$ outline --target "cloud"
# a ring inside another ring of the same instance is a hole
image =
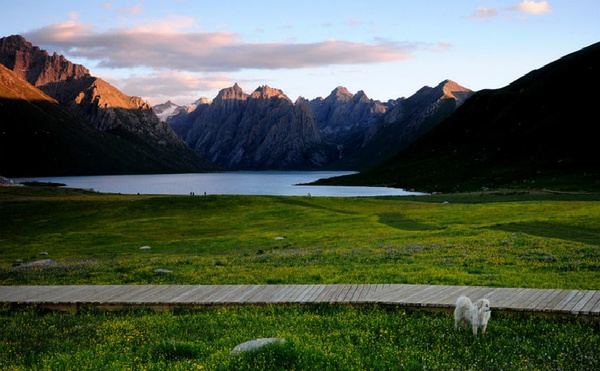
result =
[[[127,94],[142,96],[153,104],[157,104],[170,99],[180,104],[189,104],[195,100],[204,93],[209,92],[216,92],[226,86],[231,86],[236,82],[243,82],[232,79],[229,75],[223,74],[203,74],[173,71],[154,71],[147,74],[133,74],[129,76],[116,78],[115,77],[101,76],[105,80],[114,85]],[[213,95],[206,98],[212,99]]]
[[[548,1],[525,0],[515,6],[508,8],[508,10],[521,12],[534,15],[544,14],[551,13],[552,11],[548,2]]]
[[[114,10],[118,13],[123,14],[134,15],[143,13],[143,9],[141,4],[137,4],[134,6],[130,8],[123,7],[119,8],[115,8],[115,7],[114,3],[110,2],[106,2],[102,4],[102,8],[106,10]]]
[[[467,17],[470,19],[474,19],[479,20],[486,19],[497,16],[499,11],[495,8],[488,8],[481,6],[480,6],[474,13]]]
[[[552,11],[548,2],[546,1],[524,0],[514,6],[503,9],[502,11],[508,11],[536,15],[551,13]],[[471,20],[484,20],[493,18],[500,15],[501,11],[494,7],[489,8],[484,6],[480,6],[470,15],[467,18]]]
[[[135,27],[95,31],[92,27],[73,20],[68,22],[48,26],[23,34],[27,39],[36,44],[62,53],[69,57],[81,58],[96,62],[99,67],[110,68],[126,68],[145,67],[155,69],[171,69],[195,72],[228,72],[246,69],[293,69],[333,65],[366,64],[400,61],[408,59],[420,48],[420,44],[379,40],[369,43],[335,40],[330,40],[308,43],[279,42],[257,43],[245,42],[239,34],[228,32],[185,32],[194,26],[193,19],[186,17],[170,17]]]
[[[124,7],[117,10],[119,13],[133,15],[139,14],[143,13],[143,9],[141,5],[139,4],[138,4],[133,7],[129,8],[126,8]]]

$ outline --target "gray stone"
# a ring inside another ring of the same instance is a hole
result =
[[[245,342],[238,345],[230,352],[231,356],[237,354],[241,352],[250,351],[258,349],[266,345],[276,343],[285,343],[286,340],[283,338],[261,338]]]
[[[41,260],[33,261],[31,262],[22,264],[21,266],[24,267],[36,267],[49,266],[53,266],[57,264],[56,262],[50,259],[45,259]]]

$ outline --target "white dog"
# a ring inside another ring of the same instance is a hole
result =
[[[455,322],[455,328],[458,328],[459,322],[464,320],[471,324],[474,336],[477,336],[478,327],[481,327],[481,335],[485,334],[486,328],[491,315],[491,309],[489,300],[485,299],[479,299],[473,304],[470,299],[464,296],[460,296],[456,302],[456,307],[454,312]]]

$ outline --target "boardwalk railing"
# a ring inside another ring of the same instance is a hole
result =
[[[600,290],[566,290],[486,287],[480,286],[450,286],[394,284],[332,284],[330,285],[114,285],[40,286],[0,286],[0,303],[21,306],[42,306],[63,309],[74,309],[93,306],[102,307],[140,306],[165,308],[187,306],[292,304],[328,303],[351,304],[377,304],[410,307],[439,308],[453,308],[456,300],[462,294],[472,299],[487,298],[491,303],[492,309],[503,311],[537,312],[578,315],[600,315]]]

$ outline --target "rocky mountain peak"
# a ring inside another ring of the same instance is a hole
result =
[[[348,101],[353,98],[353,94],[349,92],[346,87],[341,86],[337,86],[326,99],[328,99],[338,101]]]
[[[473,94],[473,93],[470,89],[466,88],[451,80],[445,80],[439,84],[437,88],[441,88],[444,95],[449,98],[453,98],[457,100],[458,105],[462,104],[465,100]]]
[[[246,100],[248,95],[244,93],[237,83],[235,83],[234,86],[220,90],[216,97],[215,96],[214,102],[221,102],[227,100]]]
[[[89,76],[90,72],[84,66],[70,62],[63,56],[56,53],[49,55],[47,51],[43,50],[38,47],[33,45],[20,35],[13,35],[0,39],[0,62],[33,85],[39,87],[50,83]]]
[[[279,89],[272,88],[266,85],[264,85],[259,87],[251,94],[250,98],[257,99],[262,99],[279,98],[284,99],[290,102],[292,101]]]
[[[368,97],[363,90],[359,90],[352,98],[352,101],[358,103],[370,103],[372,100],[369,98]]]
[[[212,101],[212,100],[206,97],[202,97],[192,103],[192,106],[197,106],[206,104],[210,104]]]

